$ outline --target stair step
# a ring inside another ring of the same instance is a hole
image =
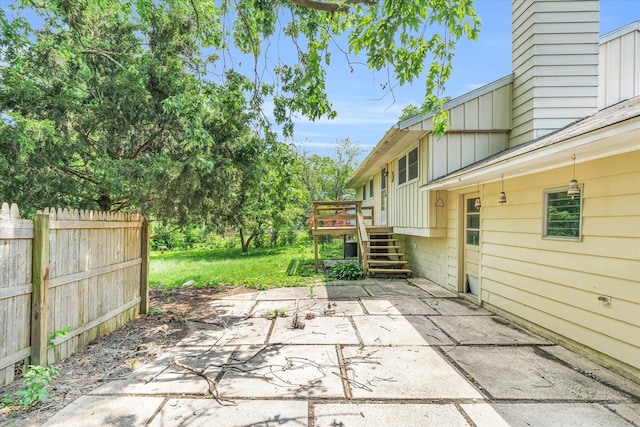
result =
[[[407,261],[393,260],[368,260],[368,264],[371,265],[405,265],[409,263]]]
[[[412,274],[412,271],[408,269],[399,269],[379,268],[370,268],[368,271],[370,275],[373,275],[377,273],[386,274],[398,274],[403,273],[407,275],[409,278]]]
[[[402,247],[398,245],[369,245],[368,247],[371,249],[382,250],[399,249]]]
[[[402,257],[406,254],[402,253],[392,252],[369,252],[368,254],[369,258],[374,257],[382,256],[389,257],[391,256],[396,257]]]
[[[369,242],[383,243],[384,242],[395,242],[399,239],[392,238],[388,238],[380,239],[371,238],[370,237]]]

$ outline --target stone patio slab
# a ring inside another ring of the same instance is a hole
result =
[[[374,315],[438,315],[437,311],[430,307],[424,302],[418,298],[405,296],[394,296],[392,297],[362,298],[361,301],[368,313]]]
[[[263,426],[284,426],[299,427],[308,425],[308,404],[303,401],[280,401],[274,400],[264,401],[254,400],[236,401],[234,405],[222,405],[211,399],[169,399],[150,425],[150,427],[180,426],[201,427],[219,426],[230,427]]]
[[[326,298],[327,294],[324,286],[308,286],[306,287],[287,287],[271,289],[258,292],[255,298],[257,300],[294,300],[299,299],[299,300],[319,298]]]
[[[366,345],[449,345],[454,343],[436,327],[428,318],[420,316],[371,316],[353,316],[353,320],[365,346]]]
[[[389,403],[379,404],[369,404],[348,403],[344,404],[315,404],[314,409],[315,427],[333,427],[337,426],[362,427],[382,426],[389,427],[427,426],[468,427],[469,424],[453,404],[393,404]]]
[[[309,300],[259,301],[250,315],[253,317],[270,317],[280,313],[284,310],[285,316],[292,316],[296,311],[304,316],[308,313],[312,313],[317,316],[332,317],[341,317],[353,315],[361,315],[365,313],[358,301],[335,300],[327,299],[315,299]]]
[[[435,316],[430,319],[448,335],[452,337],[460,343],[465,345],[474,344],[489,344],[504,345],[527,344],[550,344],[549,341],[512,323],[499,316]]]
[[[56,426],[63,427],[117,426],[145,426],[150,419],[163,402],[164,398],[156,397],[143,397],[81,396],[52,417],[43,426],[52,427]]]
[[[274,327],[269,340],[270,344],[360,344],[354,328],[348,318],[342,317],[316,317],[308,319],[304,316],[300,315],[297,320],[304,323],[304,328],[294,328],[292,325],[294,321],[294,317],[280,318],[276,319]]]
[[[441,298],[457,298],[458,295],[427,279],[421,278],[409,278],[408,281],[429,294],[434,297]]]
[[[234,357],[235,361],[247,363],[237,365],[237,369],[228,370],[218,385],[218,390],[224,398],[266,398],[270,399],[275,397],[290,398],[345,398],[335,346],[321,345],[288,345],[280,346],[276,345],[264,348],[257,346],[243,346]]]
[[[242,300],[220,300],[212,301],[200,307],[188,315],[189,320],[197,320],[202,322],[217,323],[229,323],[239,318],[243,318],[248,317],[255,303],[254,301]]]
[[[430,347],[412,346],[414,347],[343,347],[342,351],[347,370],[351,392],[354,398],[380,399],[384,398],[409,399],[413,398],[428,399],[461,398],[482,398],[481,394],[445,361],[435,350]]]
[[[469,347],[459,346],[449,350],[443,349],[448,355],[494,398],[503,399],[539,399],[549,400],[553,399],[596,400],[607,400],[621,402],[629,402],[629,397],[621,392],[600,383],[568,367],[560,360],[548,357],[543,351],[534,347]]]
[[[517,427],[521,426],[554,427],[560,426],[567,427],[602,426],[613,427],[628,427],[633,426],[619,416],[610,411],[599,404],[579,403],[515,403],[513,404],[493,404],[494,409],[512,426]]]
[[[479,306],[464,300],[456,298],[457,299],[447,298],[433,298],[424,300],[427,304],[441,315],[463,315],[467,316],[482,315],[492,315],[492,313],[485,309]]]
[[[559,345],[547,346],[540,348],[542,351],[567,363],[576,370],[580,371],[593,378],[599,379],[600,381],[613,386],[640,399],[640,384],[636,383],[625,378],[598,364],[591,361]]]
[[[375,285],[365,285],[364,287],[370,296],[378,297],[379,296],[402,296],[425,297],[430,296],[425,291],[405,281],[399,282],[381,282]]]
[[[227,327],[196,322],[191,322],[192,332],[186,337],[177,343],[178,345],[185,346],[206,346],[241,345],[264,344],[267,338],[272,322],[264,318],[249,318],[231,324]]]
[[[633,425],[640,426],[640,403],[628,404],[606,404],[605,407],[606,407],[620,416],[624,419],[628,421]]]
[[[471,419],[477,427],[508,427],[510,426],[490,404],[482,403],[475,403],[473,404],[461,404],[460,406]]]
[[[198,370],[210,365],[206,372],[208,377],[213,379],[221,372],[221,368],[214,367],[227,362],[232,353],[232,348],[225,349],[217,348],[203,351],[203,348],[183,347],[173,351],[168,351],[166,356],[161,358],[133,373],[130,378],[108,382],[104,385],[93,390],[90,394],[94,395],[109,394],[121,395],[126,394],[143,394],[147,395],[170,394],[206,394],[208,389],[206,381],[195,374],[170,363],[174,360]]]
[[[336,286],[326,286],[327,298],[331,300],[336,300],[352,298],[356,298],[365,297],[369,295],[361,285],[338,285]]]

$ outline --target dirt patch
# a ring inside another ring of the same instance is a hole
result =
[[[20,427],[41,425],[61,409],[77,398],[110,380],[127,374],[138,365],[154,360],[167,349],[189,334],[191,327],[185,320],[187,315],[202,306],[214,300],[233,295],[253,291],[242,287],[224,287],[216,289],[181,288],[167,292],[155,287],[150,290],[150,315],[142,315],[115,331],[94,340],[84,349],[56,365],[60,371],[60,375],[53,380],[49,388],[49,399],[39,403],[29,411],[8,412],[5,408],[0,410],[0,426]],[[11,395],[22,386],[22,379],[17,379],[13,383],[0,389],[0,398]]]

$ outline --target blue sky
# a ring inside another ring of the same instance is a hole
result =
[[[327,87],[329,96],[339,116],[333,120],[320,120],[315,122],[297,121],[293,142],[309,151],[324,155],[330,155],[335,141],[347,138],[363,147],[363,158],[379,141],[390,127],[396,123],[402,109],[410,103],[421,105],[423,96],[423,82],[417,82],[394,90],[394,97],[385,96],[380,84],[386,81],[385,74],[377,75],[363,67],[350,74],[344,60],[340,61],[338,55],[334,55],[328,75]],[[478,42],[461,43],[457,46],[453,73],[447,85],[446,96],[456,97],[511,73],[511,0],[476,0],[475,7],[483,23]],[[604,34],[640,19],[640,0],[600,0],[600,33]]]

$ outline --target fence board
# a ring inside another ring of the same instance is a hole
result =
[[[49,227],[35,252],[33,242],[38,240],[32,221],[20,219],[19,210],[16,204],[3,203],[0,207],[0,344],[0,387],[14,380],[14,371],[30,357],[32,361],[43,364],[57,362],[78,350],[96,337],[124,324],[148,305],[148,295],[141,295],[143,284],[148,278],[143,275],[143,249],[149,245],[139,239],[149,237],[141,232],[145,219],[138,214],[132,215],[50,208],[38,213],[42,221],[47,220]],[[46,349],[46,334],[67,327],[71,327],[71,333],[54,341],[55,349]],[[46,292],[38,294],[41,281],[45,281]],[[41,267],[33,269],[34,258]],[[48,255],[41,245],[48,245]]]

